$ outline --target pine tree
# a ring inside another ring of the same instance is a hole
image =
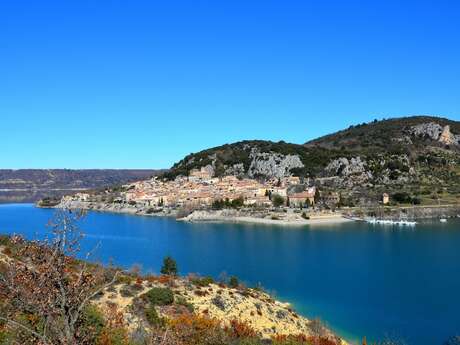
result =
[[[239,286],[239,282],[237,277],[233,276],[231,277],[230,278],[229,283],[229,287],[233,288],[237,288]]]
[[[160,272],[162,273],[160,274],[171,275],[177,275],[178,271],[176,262],[172,257],[168,256],[166,257],[165,257],[163,261],[163,265]]]

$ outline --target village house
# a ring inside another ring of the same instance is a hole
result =
[[[300,184],[300,178],[297,176],[289,176],[291,177],[287,177],[284,179],[284,183],[287,185],[296,185]]]
[[[283,197],[287,197],[287,188],[279,187],[273,187],[268,190],[271,192],[271,195],[279,195]]]
[[[254,197],[249,197],[245,199],[244,204],[248,206],[252,205],[261,206],[271,206],[272,204],[272,203],[268,197],[269,196],[258,196]]]
[[[314,199],[316,191],[316,187],[313,187],[309,188],[305,191],[289,195],[289,200],[291,208],[292,207],[303,207],[307,205],[314,205],[315,201]]]

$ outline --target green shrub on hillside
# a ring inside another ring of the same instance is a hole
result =
[[[421,199],[418,197],[411,197],[409,193],[405,192],[398,192],[392,195],[393,200],[397,202],[402,204],[405,203],[410,203],[416,205],[422,204],[421,203]]]
[[[214,279],[211,277],[199,277],[195,278],[192,278],[191,280],[192,284],[193,284],[200,287],[205,287],[209,285],[210,284],[214,283]]]
[[[106,324],[104,316],[100,310],[96,306],[92,305],[88,305],[84,310],[81,322],[83,323],[85,331],[85,335],[90,341],[95,343],[97,338],[99,337]]]
[[[9,245],[10,241],[9,236],[5,235],[0,235],[0,245],[5,246]]]
[[[164,325],[165,320],[159,316],[155,308],[156,307],[152,305],[147,308],[146,307],[145,314],[146,318],[149,324],[152,326],[160,327]]]
[[[159,306],[168,305],[172,304],[174,301],[174,295],[171,289],[167,288],[154,287],[145,294],[145,296],[151,304],[155,306],[155,305]]]

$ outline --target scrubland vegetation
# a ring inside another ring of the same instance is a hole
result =
[[[128,272],[112,267],[104,267],[77,259],[81,236],[75,224],[80,215],[63,211],[58,213],[52,224],[52,237],[44,241],[27,241],[20,237],[0,237],[0,344],[38,344],[43,345],[60,344],[135,345],[145,344],[186,345],[199,345],[313,344],[332,345],[340,343],[340,339],[325,334],[294,334],[290,335],[273,333],[271,337],[264,336],[247,322],[234,318],[225,320],[212,317],[211,312],[203,309],[200,313],[190,301],[189,292],[201,299],[212,296],[210,307],[225,310],[229,302],[222,295],[237,295],[255,299],[262,298],[273,301],[262,292],[244,287],[236,277],[226,278],[217,283],[210,277],[191,276],[187,278],[177,278],[178,269],[176,262],[170,257],[164,259],[161,276],[141,276],[138,269]],[[287,318],[289,313],[298,318],[294,312],[290,311],[278,317]],[[257,305],[259,317],[262,313],[262,306]],[[129,300],[129,305],[122,304]]]

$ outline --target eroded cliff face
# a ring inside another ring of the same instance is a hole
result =
[[[292,176],[292,169],[305,167],[298,155],[286,155],[274,152],[261,152],[257,147],[252,147],[248,156],[248,160],[246,163],[240,162],[233,164],[221,164],[215,154],[207,156],[207,160],[211,162],[203,168],[211,172],[213,176],[218,175],[231,175],[243,177],[243,176],[253,178],[281,178],[287,176]],[[195,162],[190,160],[186,164],[192,164]]]
[[[256,177],[260,176],[280,178],[292,175],[291,170],[295,168],[303,168],[304,166],[298,155],[284,155],[272,152],[260,152],[257,150],[252,150],[250,157],[251,159],[251,163],[247,173],[249,177]]]
[[[404,154],[400,155],[379,155],[365,158],[359,156],[350,158],[350,159],[343,157],[333,160],[328,164],[324,170],[324,177],[317,180],[321,183],[326,182],[335,187],[352,189],[358,187],[371,187],[375,185],[395,185],[409,182],[417,177],[416,170],[412,165],[412,163],[407,155]]]
[[[409,131],[410,134],[417,137],[423,137],[428,138],[446,145],[459,145],[460,141],[460,135],[456,135],[451,132],[449,124],[444,127],[437,123],[433,122],[427,122],[429,123],[424,123],[411,127]]]
[[[357,157],[353,157],[349,159],[344,157],[333,160],[326,166],[325,170],[328,175],[337,176],[349,176],[353,174],[361,174],[366,172],[367,165],[366,161],[361,159],[358,155]]]
[[[367,161],[358,156],[349,159],[345,157],[341,157],[331,161],[324,169],[324,174],[325,178],[319,178],[318,181],[321,185],[325,183],[335,187],[351,188],[369,183],[373,176],[368,167]]]

